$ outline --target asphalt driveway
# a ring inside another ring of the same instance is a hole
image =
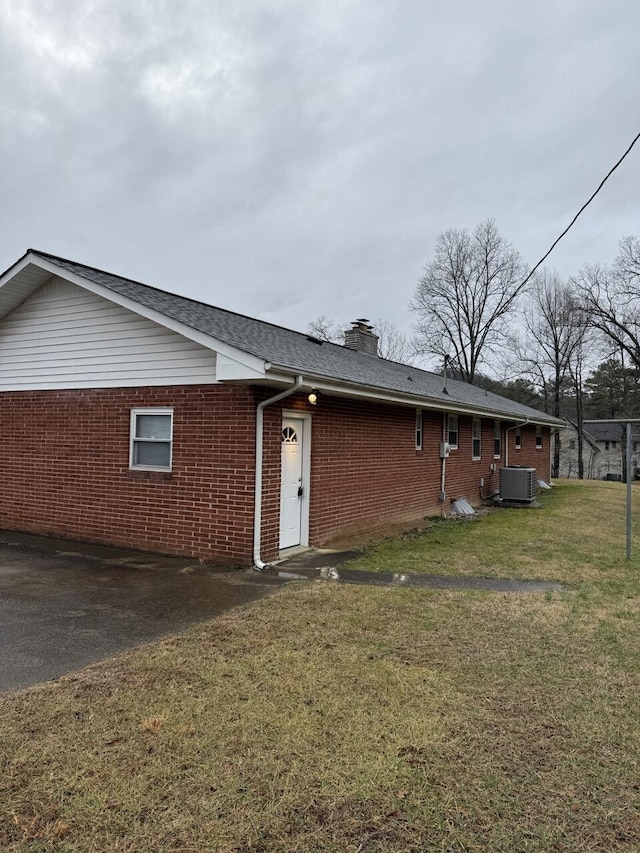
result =
[[[21,688],[56,677],[123,650],[184,629],[193,623],[214,617],[233,607],[258,599],[286,581],[278,577],[253,571],[225,570],[200,565],[197,560],[169,557],[15,533],[0,532],[0,692]]]

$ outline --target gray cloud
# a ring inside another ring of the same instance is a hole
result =
[[[320,4],[273,0],[245,4],[154,2],[0,1],[0,174],[3,204],[0,219],[0,261],[4,269],[31,245],[227,307],[299,328],[321,312],[342,318],[383,315],[408,323],[407,302],[440,230],[468,226],[491,215],[531,264],[544,252],[639,128],[634,87],[640,73],[636,40],[640,11],[630,0],[543,0],[535,4],[373,0],[334,0]],[[638,231],[639,151],[631,156],[549,261],[566,275],[585,262],[610,259],[622,234]]]

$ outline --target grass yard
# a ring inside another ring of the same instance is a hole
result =
[[[627,580],[625,560],[625,509],[626,485],[602,481],[560,481],[551,493],[541,493],[540,500],[547,509],[498,509],[478,518],[435,520],[424,531],[408,533],[398,539],[387,539],[368,549],[361,559],[350,563],[350,568],[384,571],[404,571],[418,573],[555,580],[573,586],[592,581],[601,585],[609,579],[614,585]],[[640,482],[633,485],[633,505],[635,516],[640,521]],[[640,550],[640,535],[635,547]],[[640,558],[634,565],[640,567]]]
[[[10,851],[70,851],[263,853],[321,851],[340,853],[504,851],[635,851],[640,848],[640,559],[624,562],[624,487],[611,482],[559,485],[541,511],[497,512],[476,521],[437,524],[425,532],[378,545],[360,560],[360,567],[557,579],[572,585],[565,593],[522,595],[340,586],[320,582],[292,584],[270,598],[168,640],[138,650],[41,687],[0,699],[0,849]]]

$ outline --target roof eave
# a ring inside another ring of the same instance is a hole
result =
[[[31,261],[32,251],[29,249],[8,268],[0,273],[0,287],[8,280],[12,277]]]
[[[312,387],[325,392],[362,399],[380,401],[420,408],[426,408],[438,411],[479,416],[545,426],[554,428],[563,426],[563,421],[541,413],[530,415],[513,412],[505,412],[489,407],[472,406],[455,400],[443,400],[422,395],[391,391],[374,386],[350,382],[303,371],[295,370],[296,375],[303,374],[305,381],[303,387]],[[291,368],[274,366],[267,373],[266,378],[278,382],[293,382],[295,377]]]

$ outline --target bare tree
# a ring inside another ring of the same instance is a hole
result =
[[[307,327],[308,333],[320,340],[336,343],[343,343],[343,332],[340,325],[326,315],[319,315],[318,317],[310,321]]]
[[[640,240],[634,236],[626,236],[620,242],[618,255],[615,260],[614,265],[617,277],[631,288],[635,287],[637,296],[637,289],[640,284]]]
[[[561,404],[569,385],[574,388],[572,369],[580,351],[580,393],[582,394],[581,376],[584,359],[581,345],[584,338],[584,316],[571,288],[555,273],[544,270],[536,278],[532,291],[524,307],[522,318],[523,331],[517,340],[516,349],[517,359],[529,375],[535,378],[543,394],[546,411],[556,417],[562,416]],[[552,476],[559,477],[561,446],[558,436],[554,445]]]
[[[624,364],[625,356],[635,368],[640,368],[640,240],[632,236],[621,240],[618,255],[612,265],[588,265],[582,268],[575,280],[575,285],[592,326],[605,336]]]
[[[506,327],[506,321],[525,285],[526,267],[519,253],[500,234],[494,220],[489,219],[476,226],[472,234],[465,230],[449,229],[438,236],[433,259],[426,265],[410,305],[417,316],[416,328],[418,351],[425,355],[450,358],[457,377],[473,383],[478,367],[497,346]]]
[[[413,344],[394,322],[384,318],[380,318],[373,321],[373,330],[379,338],[378,345],[378,350],[381,357],[388,360],[412,365],[416,358],[416,352]],[[340,344],[344,343],[344,330],[349,324],[342,325],[325,315],[320,315],[308,324],[307,331],[312,335],[322,340]]]
[[[395,323],[387,319],[380,318],[374,321],[374,331],[379,337],[378,349],[381,357],[388,360],[408,364],[413,364],[416,358],[416,352],[413,344]]]
[[[573,393],[575,398],[576,408],[577,443],[578,457],[577,463],[578,467],[578,479],[584,479],[584,412],[585,384],[584,379],[594,331],[583,316],[577,331],[576,343],[569,358],[568,371]]]

